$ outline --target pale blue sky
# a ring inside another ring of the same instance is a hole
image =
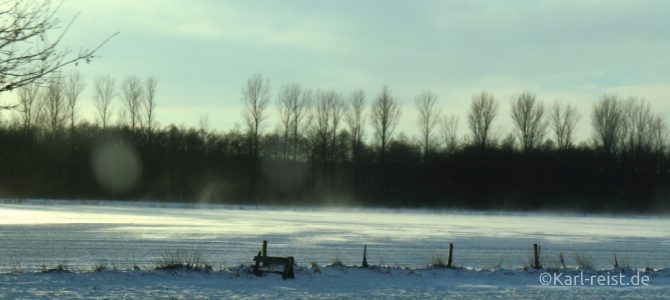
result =
[[[534,91],[544,103],[558,99],[578,105],[581,115],[580,138],[590,134],[590,112],[594,101],[605,92],[644,97],[658,111],[670,116],[670,1],[320,1],[183,1],[65,0],[60,13],[64,20],[82,12],[64,42],[68,47],[92,46],[114,32],[122,32],[97,53],[103,57],[79,69],[89,79],[81,109],[83,117],[92,120],[92,81],[97,75],[110,74],[120,81],[127,75],[158,77],[158,120],[163,125],[174,123],[197,127],[200,116],[208,114],[212,129],[229,129],[241,122],[240,91],[245,81],[255,72],[270,77],[273,95],[284,83],[295,82],[310,88],[334,89],[346,93],[362,87],[371,101],[385,83],[404,105],[399,131],[416,134],[416,116],[413,99],[423,88],[437,92],[442,110],[460,115],[462,132],[467,128],[465,117],[471,96],[482,90],[493,92],[502,108],[494,126],[500,134],[510,131],[509,102],[513,96],[527,90]],[[270,118],[267,130],[274,128],[278,118]],[[273,102],[271,114],[277,110]]]

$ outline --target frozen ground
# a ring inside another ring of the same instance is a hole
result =
[[[222,271],[209,272],[117,271],[70,273],[28,273],[0,275],[0,299],[52,299],[56,298],[79,299],[101,298],[110,299],[234,299],[247,298],[280,299],[385,298],[440,299],[448,298],[465,299],[489,298],[510,299],[594,299],[601,298],[666,299],[670,282],[670,273],[664,271],[652,272],[649,286],[626,287],[560,286],[543,286],[537,283],[540,271],[478,271],[466,270],[385,268],[370,270],[356,268],[322,267],[319,273],[304,268],[297,271],[295,280],[283,280],[278,275],[259,278],[246,272]]]
[[[16,202],[6,200],[0,204],[0,274],[0,298],[163,297],[189,298],[226,296],[253,297],[284,296],[294,298],[328,296],[389,296],[433,298],[471,294],[488,297],[564,298],[568,292],[576,296],[598,295],[657,298],[670,291],[670,282],[667,271],[654,272],[650,287],[543,287],[538,282],[539,273],[520,271],[529,259],[533,242],[542,244],[544,266],[558,266],[558,252],[563,252],[569,269],[576,265],[575,256],[587,257],[596,269],[611,269],[612,254],[616,253],[620,263],[634,268],[667,268],[670,261],[669,219],[663,217],[536,214],[366,209],[284,209],[264,207],[144,203],[60,201],[35,200]],[[164,251],[178,249],[196,249],[217,270],[249,263],[263,239],[269,240],[269,255],[293,255],[301,267],[313,261],[322,266],[338,259],[349,265],[361,263],[362,245],[367,244],[369,261],[374,264],[392,265],[396,268],[372,271],[349,268],[322,268],[321,274],[305,269],[298,272],[296,280],[283,281],[278,276],[257,278],[242,272],[238,278],[230,271],[208,273],[129,271],[89,272],[94,265],[104,263],[124,269],[136,264],[145,270],[150,269]],[[455,245],[455,263],[468,270],[444,270],[422,269],[436,256],[445,256],[449,242]],[[66,264],[74,273],[35,273],[42,265],[52,267],[60,263]],[[502,271],[487,271],[495,267],[503,267]]]

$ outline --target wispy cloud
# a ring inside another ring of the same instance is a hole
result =
[[[243,43],[253,47],[280,47],[328,53],[342,52],[346,45],[340,38],[340,33],[325,20],[288,16],[284,22],[277,20],[272,7],[276,3],[271,3],[265,8],[246,7],[237,3],[214,1],[172,1],[168,2],[147,0],[135,2],[119,1],[96,1],[94,6],[86,5],[88,18],[94,18],[101,22],[113,22],[133,33],[137,31],[179,40],[186,42],[190,40],[204,40],[217,43]],[[68,8],[76,9],[79,5],[73,4]]]

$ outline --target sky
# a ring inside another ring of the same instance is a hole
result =
[[[121,0],[64,0],[58,16],[65,22],[80,13],[63,41],[63,45],[74,50],[93,47],[114,32],[121,32],[96,53],[100,57],[90,64],[77,67],[87,80],[80,107],[80,117],[93,121],[93,81],[97,76],[109,74],[119,82],[129,75],[158,77],[156,118],[161,125],[175,124],[198,127],[202,116],[208,116],[210,129],[227,130],[243,124],[241,90],[247,79],[258,73],[270,79],[273,99],[282,85],[295,82],[306,88],[334,89],[346,95],[355,89],[365,89],[369,103],[386,84],[403,108],[398,130],[412,136],[418,134],[415,98],[423,89],[438,93],[438,105],[444,112],[460,116],[460,132],[467,132],[466,116],[472,95],[485,90],[494,94],[501,107],[494,125],[494,134],[505,135],[511,131],[510,104],[512,97],[529,90],[546,104],[558,100],[576,105],[582,117],[578,127],[580,139],[591,135],[590,116],[593,104],[604,93],[641,97],[650,102],[654,110],[670,118],[670,1],[376,1],[339,0],[307,1]],[[266,131],[272,130],[278,125],[277,106],[273,101]]]

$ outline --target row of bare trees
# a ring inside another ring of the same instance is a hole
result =
[[[607,95],[594,105],[593,120],[596,131],[590,147],[585,143],[575,146],[574,135],[579,116],[575,107],[557,102],[546,106],[530,91],[513,98],[510,117],[514,122],[514,133],[503,140],[491,132],[498,115],[499,104],[491,93],[474,94],[467,120],[471,130],[469,141],[458,137],[458,117],[439,110],[439,97],[430,91],[423,91],[414,99],[419,110],[418,122],[422,135],[416,140],[395,131],[401,114],[400,102],[386,86],[369,100],[361,89],[345,94],[330,90],[308,89],[296,84],[286,84],[272,95],[269,80],[256,75],[241,93],[247,104],[247,128],[213,132],[204,124],[200,130],[172,125],[155,127],[152,134],[144,134],[149,115],[140,110],[133,131],[131,114],[125,111],[124,123],[110,125],[103,130],[79,121],[72,132],[55,139],[25,134],[21,126],[0,126],[0,193],[6,197],[60,197],[105,198],[114,197],[191,200],[234,201],[238,203],[317,204],[328,201],[351,200],[364,205],[451,206],[481,209],[503,207],[529,209],[559,207],[596,211],[605,207],[629,210],[648,210],[669,188],[670,155],[665,150],[665,126],[661,117],[653,112],[649,104],[639,99],[624,99]],[[122,196],[106,194],[91,178],[91,156],[100,138],[111,135],[121,138],[134,146],[142,162],[143,177],[136,190]],[[139,99],[144,103],[155,93],[148,81],[128,80],[117,89],[109,76],[95,81],[95,100],[109,100],[108,109],[128,109],[127,100]],[[37,95],[34,101],[46,103],[31,108],[42,113],[36,125],[49,134],[47,98],[67,98],[67,77],[62,77],[63,92],[53,91],[46,85],[34,91],[26,89],[20,93]],[[271,132],[262,132],[276,106],[278,126]],[[73,123],[64,103],[65,119],[58,126],[65,128]],[[507,148],[509,137],[519,148]],[[35,123],[32,114],[20,115]],[[377,144],[365,142],[374,138]],[[134,107],[149,107],[146,103]]]
[[[666,147],[668,134],[665,122],[660,114],[654,114],[650,104],[641,99],[630,97],[626,99],[622,99],[615,95],[605,94],[594,106],[591,120],[594,131],[593,143],[606,155],[631,155],[635,157],[646,153],[663,151]],[[545,139],[547,129],[552,131],[556,145],[559,149],[564,150],[573,147],[575,140],[575,129],[581,117],[573,105],[556,102],[549,108],[549,112],[545,114],[545,107],[531,92],[524,92],[512,101],[511,116],[515,126],[515,133],[524,151],[529,151],[539,146]],[[492,95],[485,93],[473,97],[469,118],[474,144],[485,149],[490,142],[490,133],[491,124],[497,113],[498,105]]]
[[[18,102],[15,108],[21,127],[28,132],[33,133],[37,129],[42,129],[46,132],[57,133],[68,127],[72,130],[79,120],[78,107],[81,98],[86,86],[82,75],[77,71],[73,71],[65,75],[55,74],[44,85],[30,84],[22,86],[17,89]],[[115,108],[112,101],[120,95],[121,107],[119,111],[119,124],[127,126],[134,131],[140,129],[151,131],[156,123],[155,117],[157,80],[153,77],[148,77],[144,82],[135,76],[130,76],[122,82],[121,91],[117,92],[114,79],[110,76],[101,76],[94,81],[93,102],[96,113],[96,120],[99,126],[106,129],[109,124]]]
[[[372,133],[378,152],[378,159],[383,162],[401,115],[400,103],[385,86],[373,100],[366,113],[366,96],[364,90],[357,90],[348,95],[331,91],[305,89],[294,82],[281,87],[277,96],[278,109],[283,145],[284,158],[295,160],[308,158],[300,153],[309,153],[310,159],[332,162],[342,155],[336,145],[346,143],[350,150],[352,160],[356,161],[364,144],[366,123],[371,125]],[[666,127],[662,118],[652,113],[650,105],[642,100],[633,98],[622,100],[613,95],[604,95],[594,107],[592,122],[595,134],[592,144],[607,154],[624,152],[635,153],[646,151],[661,151],[666,143]],[[514,127],[513,133],[502,143],[518,144],[523,152],[532,151],[550,142],[557,149],[566,150],[575,146],[576,127],[581,118],[575,106],[556,101],[550,105],[544,105],[532,92],[522,92],[511,101],[511,117]],[[458,128],[459,118],[452,114],[445,114],[438,108],[438,95],[429,90],[424,90],[415,99],[418,115],[421,149],[425,160],[441,143],[448,154],[452,153],[459,147]],[[254,75],[247,83],[242,92],[245,109],[245,118],[254,156],[260,155],[259,140],[264,123],[269,117],[267,110],[271,102],[270,81],[261,75]],[[470,131],[470,145],[480,149],[491,148],[497,141],[492,132],[493,124],[498,114],[499,105],[492,93],[484,92],[473,95],[467,119]]]
[[[661,115],[653,112],[650,104],[641,99],[631,97],[623,99],[611,94],[606,94],[600,100],[593,111],[592,122],[595,132],[597,143],[606,155],[628,155],[634,158],[652,152],[664,151],[667,141],[667,127]]]
[[[514,135],[519,141],[523,151],[531,151],[543,143],[548,129],[552,131],[558,148],[562,150],[568,149],[574,145],[575,128],[580,118],[575,107],[569,104],[563,104],[557,100],[549,109],[549,113],[545,113],[545,106],[537,99],[535,94],[528,92],[524,92],[512,100],[511,109],[511,116],[514,126]],[[491,145],[491,134],[492,122],[496,118],[499,106],[492,94],[483,92],[480,94],[473,96],[468,119],[473,138],[473,144],[481,148],[485,148]]]
[[[310,159],[326,162],[333,162],[343,154],[337,152],[341,143],[350,143],[353,159],[358,159],[364,141],[366,117],[365,108],[366,96],[363,90],[355,90],[347,97],[333,90],[320,90],[302,89],[299,84],[291,83],[281,87],[277,98],[280,123],[284,146],[284,157],[296,160],[300,158],[301,140],[306,136],[309,142],[307,147],[311,150]],[[244,117],[251,142],[251,152],[256,156],[260,155],[259,140],[264,121],[268,118],[267,108],[270,104],[270,81],[261,75],[253,75],[242,89],[242,99],[244,106]],[[372,104],[369,114],[374,136],[379,143],[380,151],[380,159],[384,161],[384,156],[400,117],[400,106],[388,88],[384,87]]]
[[[41,125],[50,132],[54,133],[62,131],[66,127],[73,129],[77,121],[77,105],[85,86],[82,77],[78,71],[74,71],[65,76],[56,75],[49,79],[43,87],[35,83],[22,86],[18,89],[18,103],[16,108],[22,128],[28,132],[33,132],[37,126]]]
[[[156,124],[155,110],[157,105],[156,100],[156,89],[158,81],[155,77],[149,76],[143,82],[138,76],[130,76],[121,82],[120,92],[116,91],[114,78],[108,75],[96,78],[94,89],[94,103],[96,111],[98,124],[104,128],[107,128],[114,110],[113,105],[113,100],[117,95],[121,97],[121,108],[119,116],[119,123],[127,125],[132,131],[142,129],[151,132]]]

